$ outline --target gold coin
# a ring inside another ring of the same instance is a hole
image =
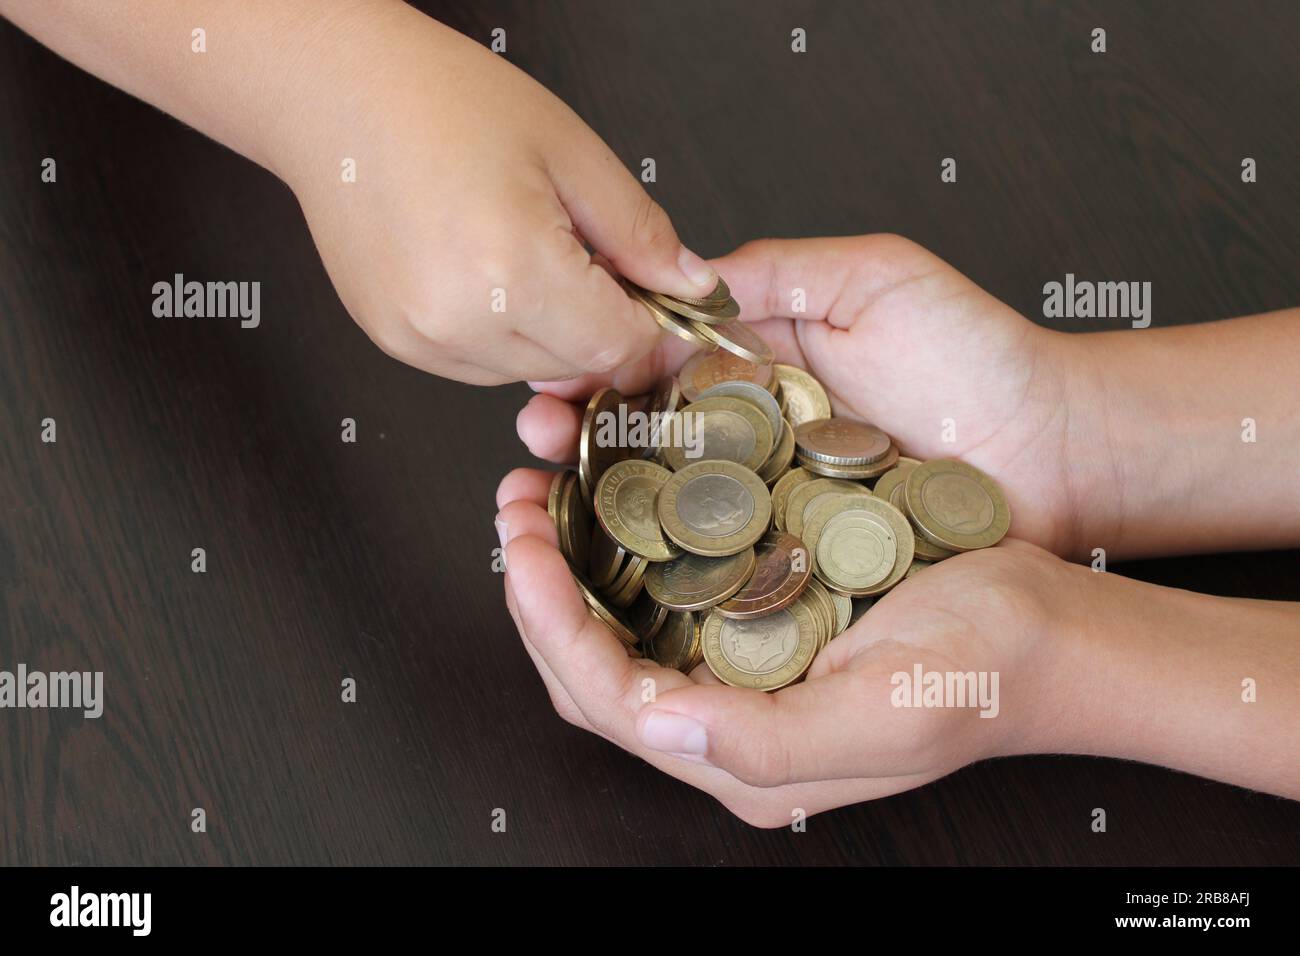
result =
[[[684,363],[678,375],[684,399],[689,402],[697,400],[704,390],[720,382],[738,380],[751,381],[770,389],[775,380],[770,365],[759,365],[741,358],[725,350],[694,354]]]
[[[889,436],[875,426],[845,418],[824,418],[805,422],[795,429],[797,452],[808,458],[834,466],[849,467],[867,465],[878,461],[888,453],[893,443]]]
[[[782,418],[780,437],[775,447],[767,460],[758,471],[759,476],[767,485],[771,486],[786,473],[792,463],[795,446],[792,427],[788,421]]]
[[[793,427],[818,419],[829,419],[832,414],[831,405],[825,389],[814,377],[804,370],[794,366],[777,363],[773,365],[774,376],[780,387],[783,414]]]
[[[699,335],[688,321],[665,307],[655,300],[644,290],[623,279],[624,290],[634,299],[644,305],[661,328],[679,338],[710,349],[716,349],[715,344]]]
[[[641,457],[650,458],[658,453],[665,437],[672,434],[673,422],[682,400],[681,389],[677,378],[673,376],[666,376],[659,383],[649,399],[645,409],[645,413],[650,424],[649,442]]]
[[[605,596],[610,605],[620,608],[628,608],[643,591],[645,574],[651,563],[644,558],[633,554],[624,570],[609,589],[605,590]]]
[[[646,642],[646,656],[661,666],[689,673],[690,668],[698,650],[699,640],[696,616],[689,612],[669,612],[662,626],[654,637]]]
[[[775,527],[779,530],[785,530],[784,523],[788,496],[796,487],[813,479],[815,476],[801,467],[797,467],[785,473],[775,484],[772,488],[771,494]]]
[[[774,435],[765,415],[751,403],[736,398],[713,397],[699,399],[683,408],[681,413],[680,441],[670,442],[661,450],[665,463],[676,472],[691,462],[721,460],[735,462],[752,471],[757,470],[772,452]]]
[[[773,362],[774,354],[770,346],[747,324],[734,320],[710,325],[690,318],[690,323],[695,331],[717,346],[751,363],[768,366]]]
[[[573,569],[581,573],[589,567],[592,530],[591,514],[583,504],[579,490],[580,482],[576,475],[571,471],[561,498],[561,523],[559,537],[561,550],[569,561]]]
[[[645,579],[646,590],[653,599],[668,608],[679,611],[693,611],[706,609],[726,600],[738,591],[754,572],[756,559],[755,550],[751,547],[728,557],[710,558],[688,553],[668,562],[655,563],[648,569]]]
[[[595,508],[597,519],[607,534],[627,551],[653,561],[670,560],[681,552],[665,538],[656,515],[656,497],[671,474],[665,468],[644,460],[624,459],[611,466],[602,476],[596,487]]]
[[[644,590],[625,612],[625,621],[629,629],[640,638],[642,649],[653,639],[665,622],[669,613],[668,609],[659,604]]]
[[[848,480],[864,480],[878,477],[894,467],[899,456],[897,446],[891,446],[890,450],[878,461],[866,465],[846,466],[834,465],[805,456],[796,449],[796,459],[801,467],[823,476],[841,478]]]
[[[733,297],[729,287],[723,278],[719,276],[717,283],[708,296],[702,298],[674,296],[678,301],[693,305],[706,306],[720,305]]]
[[[927,462],[913,470],[906,480],[905,491],[908,509],[921,532],[937,545],[955,551],[965,551],[991,547],[1003,538],[1009,529],[1011,519],[1009,506],[1000,488],[987,474],[970,465],[950,458]]]
[[[784,530],[802,538],[804,520],[811,514],[811,506],[823,495],[871,495],[865,486],[844,480],[815,477],[800,484],[791,491],[786,499],[784,523]]]
[[[560,529],[560,506],[562,493],[567,482],[569,471],[565,470],[554,473],[548,496],[548,502],[547,507],[549,515],[556,528],[558,537]]]
[[[853,603],[849,597],[835,592],[830,592],[830,597],[837,613],[836,628],[834,636],[838,636],[848,628],[852,617]]]
[[[797,599],[806,586],[811,575],[811,561],[800,539],[781,531],[771,531],[755,546],[756,562],[752,575],[735,594],[717,606],[717,611],[724,616],[735,619],[746,619],[764,616],[787,607]]]
[[[819,529],[819,539],[814,558],[814,573],[823,580],[831,583],[841,592],[855,597],[880,595],[902,580],[913,559],[915,536],[907,518],[893,506],[873,496],[853,498],[844,509],[824,518],[826,527]],[[882,519],[892,539],[893,550],[892,567],[884,578],[877,580],[881,553],[889,550],[879,531],[880,523],[875,519]]]
[[[603,531],[599,523],[593,522],[588,568],[588,579],[595,588],[602,589],[609,586],[617,576],[623,565],[627,552]]]
[[[745,381],[722,382],[711,386],[702,393],[699,400],[720,396],[733,398],[747,402],[763,413],[767,420],[775,440],[780,438],[783,420],[780,407],[775,397],[765,388],[756,383]]]
[[[898,543],[890,523],[885,517],[863,506],[858,498],[845,498],[818,509],[810,519],[806,533],[809,548],[814,556],[814,572],[819,579],[846,593],[862,594],[886,580],[892,573],[898,558]]]
[[[899,457],[895,466],[879,476],[872,493],[883,500],[890,501],[893,490],[902,485],[908,474],[921,463],[914,459]],[[898,502],[891,502],[897,506]]]
[[[834,636],[837,619],[837,613],[830,591],[814,577],[809,583],[802,600],[808,602],[814,607],[818,622],[818,652],[825,647]]]
[[[703,304],[694,304],[688,301],[656,292],[648,292],[649,297],[663,307],[692,322],[711,325],[726,322],[737,318],[740,314],[740,308],[735,299],[730,297],[722,301]]]
[[[917,525],[908,508],[906,498],[906,473],[889,491],[889,502],[908,517],[915,533],[915,556],[924,560],[934,562],[954,556],[957,552],[943,548],[931,541]],[[888,473],[880,479],[883,481],[892,473]],[[877,491],[881,483],[877,482]]]
[[[704,659],[717,678],[730,686],[767,691],[776,690],[793,682],[805,674],[818,648],[818,622],[812,610],[801,598],[787,608],[766,616],[745,620],[729,619],[714,611],[709,612],[701,631]]]
[[[628,457],[628,450],[609,440],[613,423],[612,434],[618,436],[617,422],[620,406],[625,406],[625,398],[613,388],[602,388],[592,395],[586,407],[581,426],[579,444],[579,473],[582,499],[588,508],[592,508],[594,490],[601,476],[608,467],[618,461]]]
[[[660,490],[657,507],[659,520],[667,536],[687,551],[708,557],[719,557],[734,554],[754,545],[768,529],[771,516],[771,499],[766,486],[752,471],[734,462],[711,460],[690,464],[673,474]]]
[[[617,638],[628,647],[635,648],[639,642],[639,638],[628,627],[617,612],[612,608],[606,605],[589,585],[589,584],[575,574],[574,580],[577,587],[593,614],[612,631]]]

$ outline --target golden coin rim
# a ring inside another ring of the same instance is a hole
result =
[[[814,611],[797,601],[778,613],[788,613],[794,618],[798,634],[798,643],[788,662],[761,679],[729,664],[721,650],[720,640],[723,626],[728,622],[742,627],[747,621],[727,618],[713,610],[705,617],[701,637],[704,661],[719,680],[730,686],[765,691],[774,691],[793,683],[807,672],[818,649]]]
[[[956,459],[939,459],[923,463],[911,472],[905,484],[908,510],[920,531],[935,544],[952,551],[961,552],[992,547],[1004,538],[1009,531],[1011,519],[1009,504],[997,482],[980,469]],[[944,471],[961,473],[973,480],[989,495],[994,507],[994,518],[989,530],[978,534],[967,535],[945,529],[924,507],[921,498],[921,489],[927,477]]]
[[[824,414],[798,422],[791,422],[792,428],[810,421],[832,418],[832,410],[828,394],[818,380],[804,369],[787,364],[775,363],[773,367],[774,377],[783,392],[781,406],[783,414],[789,419],[788,404],[790,391],[811,396],[814,407],[819,411],[824,410]]]
[[[745,462],[736,462],[753,473],[770,456],[775,438],[771,433],[771,426],[763,412],[748,401],[728,396],[714,396],[695,400],[681,409],[681,414],[691,413],[705,415],[712,411],[730,411],[745,419],[753,428],[755,436],[755,446]],[[684,447],[671,446],[662,449],[662,454],[668,466],[675,472],[688,465],[706,461],[730,461],[730,459],[686,459]],[[703,409],[698,407],[707,403],[714,403]]]
[[[651,560],[670,560],[680,552],[664,536],[661,526],[661,541],[657,542],[647,538],[642,538],[620,521],[615,523],[605,512],[614,511],[614,518],[618,517],[612,503],[604,505],[602,487],[607,487],[610,475],[616,476],[626,471],[632,471],[634,476],[660,478],[662,474],[671,477],[672,472],[660,465],[641,459],[625,459],[610,466],[597,484],[594,509],[597,520],[611,538],[632,554]],[[656,505],[658,496],[667,480],[663,478],[660,482],[656,494]],[[615,530],[621,528],[622,536]]]
[[[691,464],[673,474],[669,481],[660,489],[657,505],[657,512],[662,529],[669,539],[685,550],[706,557],[721,557],[731,555],[754,545],[767,531],[771,521],[771,499],[766,485],[750,470],[736,463],[724,460],[707,460]],[[698,543],[696,539],[704,537],[690,531],[676,514],[676,502],[682,488],[695,477],[703,474],[725,474],[740,482],[753,496],[755,504],[754,512],[745,526],[727,538],[712,538],[713,546]]]
[[[735,594],[754,573],[756,561],[755,549],[751,547],[735,554],[716,558],[711,558],[688,552],[668,562],[653,563],[647,570],[645,577],[645,589],[656,602],[675,611],[694,611],[705,610],[725,601]],[[671,590],[664,582],[664,576],[669,565],[679,562],[689,562],[692,558],[712,563],[735,562],[727,575],[713,588],[705,593],[706,597],[688,597],[681,592]]]

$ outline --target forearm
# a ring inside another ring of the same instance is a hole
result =
[[[1072,473],[1076,475],[1074,557],[1089,558],[1095,548],[1104,548],[1109,559],[1165,554],[1300,546],[1300,308],[1262,315],[1192,326],[1069,336],[1064,341],[1069,366],[1080,370],[1072,385],[1072,427],[1080,454]]]
[[[329,110],[346,89],[348,78],[360,79],[366,71],[364,58],[378,53],[362,36],[385,29],[400,33],[410,17],[434,27],[434,22],[396,0],[275,0],[13,0],[0,0],[0,12],[36,39],[79,66],[172,115],[282,176],[304,125]],[[352,41],[333,48],[340,62],[331,66],[341,77],[337,89],[320,88],[319,39],[337,33]],[[206,52],[195,52],[193,30],[203,29]]]
[[[1113,756],[1160,765],[1300,800],[1300,604],[1214,597],[1147,584],[1075,566],[1061,606],[1061,629],[1046,646],[1031,728],[1019,748],[1025,752],[1067,752]]]

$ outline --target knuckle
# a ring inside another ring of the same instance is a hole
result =
[[[677,238],[670,219],[665,211],[644,191],[638,200],[632,223],[632,242],[637,245],[652,247],[677,243]]]

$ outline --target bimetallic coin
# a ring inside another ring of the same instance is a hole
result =
[[[558,536],[561,550],[569,561],[574,570],[581,573],[589,567],[592,530],[591,514],[583,503],[579,489],[580,482],[573,472],[569,472],[569,478],[561,497],[561,522]]]
[[[623,644],[630,648],[636,648],[639,642],[638,636],[631,631],[618,613],[602,601],[589,584],[574,574],[574,580],[577,587],[593,614],[606,625]]]
[[[892,441],[887,434],[872,425],[843,418],[824,418],[803,423],[795,429],[797,452],[808,458],[835,466],[862,466],[878,461],[886,455],[892,446]]]
[[[756,560],[755,549],[749,548],[734,555],[721,558],[709,558],[687,553],[671,561],[653,564],[647,571],[645,581],[646,590],[655,601],[673,610],[682,611],[694,611],[706,609],[726,600],[738,591],[754,572]]]
[[[796,487],[813,479],[815,476],[801,467],[797,467],[789,471],[779,479],[772,488],[771,494],[775,527],[779,530],[785,530],[784,523],[788,497]]]
[[[664,468],[651,462],[633,459],[625,459],[610,466],[596,486],[595,509],[597,520],[608,535],[627,551],[652,561],[665,561],[676,557],[681,551],[664,537],[656,512],[656,497],[671,474]]]
[[[740,314],[739,304],[729,296],[726,300],[700,305],[660,293],[648,292],[649,297],[663,307],[692,322],[711,325],[725,322],[736,319]]]
[[[654,320],[666,331],[681,339],[712,349],[717,347],[714,343],[697,334],[689,321],[666,308],[638,287],[624,280],[623,285],[628,294],[647,308]]]
[[[789,494],[785,502],[784,529],[802,539],[803,525],[806,517],[810,515],[814,503],[821,504],[819,497],[823,495],[870,495],[870,491],[864,486],[850,481],[815,477],[798,485]]]
[[[834,465],[805,456],[796,449],[796,459],[801,467],[825,477],[834,477],[849,480],[864,480],[878,477],[894,467],[899,456],[897,447],[892,445],[888,452],[881,458],[875,462],[864,465],[845,466],[841,465]]]
[[[906,498],[906,477],[913,469],[909,469],[889,490],[889,502],[908,517],[915,533],[915,556],[926,561],[934,562],[954,556],[957,552],[941,547],[930,540],[918,527],[908,508]],[[881,477],[873,494],[883,498],[879,493],[880,485],[893,471]]]
[[[560,528],[560,507],[562,493],[568,480],[569,470],[554,473],[548,496],[548,513],[557,530],[558,535]]]
[[[632,555],[624,569],[612,585],[603,593],[610,606],[621,608],[629,607],[643,591],[645,574],[651,563],[640,556]]]
[[[755,472],[771,454],[775,437],[765,415],[755,405],[740,399],[720,396],[699,399],[680,410],[680,435],[662,449],[664,462],[676,472],[692,462],[719,460],[735,462]]]
[[[665,622],[669,613],[668,609],[658,604],[646,591],[643,591],[625,612],[625,621],[629,629],[640,638],[643,650],[648,642],[653,639]]]
[[[700,395],[700,400],[718,396],[738,399],[749,403],[757,408],[766,417],[774,437],[779,439],[783,420],[780,408],[774,396],[763,387],[753,382],[741,381],[719,383],[709,387]]]
[[[814,570],[819,579],[845,593],[862,594],[890,577],[897,559],[898,543],[890,524],[883,516],[869,511],[853,498],[848,498],[821,509],[810,519],[806,534],[814,559]]]
[[[724,617],[715,610],[708,614],[702,629],[704,660],[719,680],[731,686],[767,691],[779,689],[802,677],[810,665],[818,648],[818,623],[811,608],[800,599],[781,611],[755,619],[739,620]]]
[[[672,423],[682,401],[681,389],[677,377],[667,375],[656,387],[647,404],[645,413],[650,424],[650,440],[642,455],[643,458],[651,458],[657,454],[663,441],[672,434]]]
[[[774,375],[780,387],[782,412],[793,427],[797,427],[807,422],[831,417],[832,411],[828,396],[821,384],[809,373],[797,367],[778,363],[773,365]]]
[[[771,531],[755,546],[756,564],[752,575],[736,593],[716,607],[719,614],[734,619],[746,619],[763,616],[785,608],[795,601],[803,591],[811,575],[812,560],[800,539],[784,532]]]
[[[921,463],[914,459],[899,457],[895,466],[888,471],[880,475],[873,489],[873,494],[898,506],[898,502],[891,502],[891,495],[894,489],[902,485],[908,474]]]
[[[737,356],[726,350],[694,354],[683,365],[678,375],[684,399],[689,402],[697,400],[704,390],[720,382],[738,380],[752,381],[769,389],[774,382],[771,365],[758,365]]]
[[[782,418],[780,438],[768,459],[758,470],[759,477],[767,484],[771,486],[786,473],[792,463],[795,445],[792,428],[789,422]]]
[[[670,612],[656,635],[645,643],[646,656],[661,666],[689,673],[699,652],[699,634],[696,616],[690,612]]]
[[[750,326],[738,321],[728,321],[716,324],[709,324],[692,319],[688,320],[696,332],[719,347],[745,360],[759,365],[770,366],[774,358],[774,354],[771,348]]]
[[[719,276],[717,284],[712,292],[707,296],[702,298],[678,296],[673,296],[677,301],[691,305],[704,306],[720,306],[732,298],[729,287],[723,278]]]
[[[991,547],[1003,538],[1009,529],[1011,518],[1008,504],[999,486],[985,473],[963,462],[948,459],[927,462],[913,470],[906,480],[905,489],[908,511],[923,534],[936,544],[954,551],[965,551]]]
[[[831,593],[823,584],[814,577],[809,583],[801,600],[814,608],[818,624],[818,653],[834,637],[837,620],[837,613]]]
[[[852,618],[853,608],[853,603],[850,597],[831,591],[830,596],[837,613],[835,637],[844,632],[848,627]]]
[[[592,508],[594,489],[601,476],[610,465],[627,457],[629,452],[617,443],[619,409],[626,404],[622,395],[613,388],[603,388],[593,394],[586,407],[581,426],[579,444],[579,474],[582,500],[588,508]]]
[[[880,595],[902,580],[914,557],[915,535],[906,517],[891,505],[872,496],[845,501],[845,510],[818,519],[825,521],[825,527],[817,529],[819,538],[814,563],[814,573],[842,593],[855,597]],[[872,562],[878,550],[888,553],[888,546],[880,535],[878,519],[882,519],[892,540],[893,551],[892,567],[883,579],[877,580],[880,565]]]
[[[771,516],[771,500],[766,486],[752,471],[733,462],[712,460],[688,465],[674,474],[660,489],[657,507],[659,521],[668,537],[687,551],[707,557],[720,557],[734,554],[754,545],[768,529]]]

